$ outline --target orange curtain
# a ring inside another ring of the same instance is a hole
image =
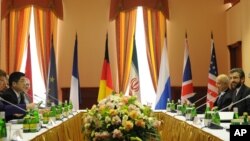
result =
[[[34,8],[34,12],[35,28],[37,48],[39,64],[41,71],[42,75],[44,79],[45,84],[47,84],[48,71],[50,55],[50,51],[52,34],[53,34],[54,43],[56,43],[55,39],[56,40],[57,39],[56,35],[57,31],[57,24],[58,20],[57,18],[51,10],[46,9],[42,9],[35,7]]]
[[[132,9],[132,10],[121,12],[119,14],[116,19],[116,36],[117,48],[118,68],[118,74],[119,90],[117,91],[125,93],[127,87],[129,76],[130,69],[131,65],[132,56],[133,42],[133,36],[135,31],[136,13],[137,10],[136,9]]]
[[[229,3],[233,4],[231,5],[233,6],[241,1],[239,0],[224,0],[224,4]]]
[[[1,19],[4,19],[9,13],[12,10],[24,8],[31,5],[43,8],[49,10],[53,11],[58,18],[63,19],[63,7],[62,0],[1,0]]]
[[[168,0],[111,0],[110,7],[109,18],[112,22],[112,20],[116,19],[117,15],[122,11],[125,11],[130,10],[139,6],[141,6],[157,10],[162,11],[163,15],[164,13],[165,18],[169,18],[169,11],[168,4]]]
[[[145,30],[146,41],[147,51],[147,56],[149,64],[150,71],[153,84],[155,91],[156,91],[157,86],[158,78],[160,63],[162,49],[164,40],[164,36],[166,32],[166,19],[162,12],[158,10],[148,9],[150,8],[143,7],[144,20]]]
[[[18,10],[11,10],[6,18],[5,23],[6,21],[6,27],[5,34],[6,36],[5,41],[6,61],[6,70],[9,74],[10,73],[14,71],[20,71],[23,56],[25,48],[27,45],[28,33],[29,29],[30,17],[31,9],[30,7],[26,7]]]

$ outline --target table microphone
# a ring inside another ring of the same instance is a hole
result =
[[[234,105],[239,103],[249,98],[250,98],[250,95],[249,95],[245,97],[233,103],[232,103],[229,105],[219,110],[219,112],[224,110],[228,108],[233,106]]]
[[[40,96],[36,94],[35,95],[35,96],[41,99],[45,99]],[[50,98],[57,101],[60,102],[59,100],[53,97],[54,98]],[[49,101],[50,100],[45,101],[48,103]],[[51,96],[47,95],[45,96],[49,96],[49,97]]]
[[[26,110],[18,106],[17,105],[10,102],[6,100],[1,97],[0,96],[0,100],[9,104],[10,105],[15,107],[21,110],[21,111],[28,112]]]
[[[211,100],[207,100],[207,101],[196,108],[197,109],[198,109],[202,107],[208,103],[209,102],[214,102]],[[207,97],[207,95],[205,95],[205,96],[200,99],[203,99],[205,97]],[[217,95],[216,98],[218,97]]]
[[[207,97],[207,95],[204,96],[192,103],[194,104]]]
[[[59,99],[52,96],[48,94],[47,96],[52,99],[58,101],[56,102],[61,102]]]
[[[59,99],[52,96],[46,92],[45,91],[46,96],[47,96],[52,99],[58,102],[58,103],[61,102],[62,103]]]

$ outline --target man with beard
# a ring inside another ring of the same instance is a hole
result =
[[[230,86],[233,92],[232,99],[232,104],[244,98],[250,94],[250,88],[248,87],[244,84],[245,80],[245,75],[244,71],[240,68],[234,68],[230,70],[229,79],[230,77]],[[242,101],[236,104],[231,106],[231,110],[235,107],[239,108],[238,109],[238,113],[240,116],[243,115],[243,112],[248,112],[249,115],[250,113],[250,98],[247,99]]]

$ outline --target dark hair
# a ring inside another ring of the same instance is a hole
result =
[[[0,69],[0,76],[6,77],[7,79],[7,74],[4,70]]]
[[[243,70],[241,69],[243,68],[234,68],[230,70],[230,75],[231,73],[235,73],[235,72],[239,73],[239,75],[241,79],[244,78],[245,78],[245,74]]]
[[[18,82],[19,81],[21,77],[25,76],[25,74],[21,72],[14,72],[10,74],[9,79],[9,84],[11,88],[13,82]]]

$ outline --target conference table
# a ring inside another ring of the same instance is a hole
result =
[[[82,122],[82,111],[78,111],[80,112],[75,112],[67,118],[63,118],[65,119],[55,121],[55,122],[56,123],[43,125],[39,132],[29,133],[23,133],[22,128],[23,125],[21,124],[12,124],[11,127],[11,132],[10,132],[7,140],[16,139],[19,132],[22,138],[22,141],[83,141],[83,135],[81,130]],[[8,133],[8,129],[7,127],[7,131]]]
[[[207,128],[202,124],[195,124],[191,121],[186,121],[184,116],[177,116],[176,113],[170,113],[163,111],[154,111],[156,117],[164,123],[158,128],[162,141],[223,141],[221,140],[229,141],[229,132],[224,129],[211,129]],[[86,141],[82,132],[82,125],[83,121],[82,118],[85,111],[78,111],[71,115],[67,118],[65,118],[61,121],[56,121],[54,125],[47,125],[42,128],[39,132],[31,133],[22,133],[22,124],[12,124],[11,129],[10,138],[13,138],[13,134],[17,131],[22,135],[23,140],[28,141],[28,140],[35,141]]]
[[[179,116],[178,117],[176,113],[165,112],[165,110],[163,111],[155,111],[155,113],[159,120],[161,120],[163,123],[159,129],[162,141],[229,141],[230,133],[225,129],[229,127],[229,123],[221,123],[221,126],[226,128],[220,129],[211,129],[207,127],[205,127],[202,120],[200,119],[200,123],[198,124],[194,124],[193,121],[186,121],[185,117],[183,116]],[[199,115],[199,117],[202,117],[202,115]]]

